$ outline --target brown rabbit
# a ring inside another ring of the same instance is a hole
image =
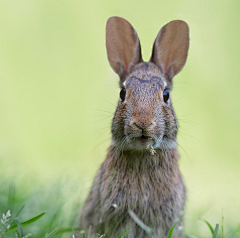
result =
[[[92,234],[98,233],[105,234],[107,238],[113,238],[123,233],[125,229],[131,232],[123,237],[130,238],[160,237],[166,238],[170,229],[175,222],[182,219],[186,197],[185,186],[180,173],[178,163],[179,157],[176,138],[178,129],[178,122],[171,103],[172,78],[182,69],[186,61],[189,44],[189,29],[187,24],[183,21],[178,20],[172,21],[162,27],[154,43],[152,54],[149,62],[144,62],[141,55],[140,43],[136,32],[130,23],[121,17],[112,17],[107,20],[106,31],[106,44],[108,59],[112,68],[120,76],[120,98],[112,122],[112,142],[108,150],[107,157],[95,177],[91,191],[81,211],[80,226],[87,231],[91,225]],[[135,217],[139,218],[146,226],[152,229],[152,233],[141,228]],[[172,237],[177,238],[182,236],[180,224],[174,231]]]

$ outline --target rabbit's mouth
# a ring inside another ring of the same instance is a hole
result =
[[[130,144],[132,149],[142,151],[147,149],[145,148],[154,148],[155,142],[155,138],[154,138],[150,136],[144,135],[140,135],[142,136],[132,138],[133,140],[128,144]]]
[[[147,149],[145,148],[154,148],[155,150],[157,143],[157,138],[155,138],[155,135],[151,136],[143,135],[144,134],[136,136],[131,135],[127,136],[126,140],[120,142],[121,144],[121,149],[132,150],[143,151]]]
[[[142,135],[143,136],[139,137],[139,141],[143,143],[145,143],[152,139],[151,137]]]

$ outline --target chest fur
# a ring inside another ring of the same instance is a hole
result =
[[[171,224],[177,217],[179,213],[183,208],[185,200],[185,191],[179,170],[164,164],[158,159],[144,164],[146,161],[129,161],[126,163],[112,163],[109,171],[106,163],[105,165],[100,192],[101,211],[104,221],[108,220],[113,223],[113,219],[119,220],[124,217],[125,220],[131,219],[129,216],[129,210],[134,211],[143,222],[148,225],[157,226],[164,220],[168,220]]]

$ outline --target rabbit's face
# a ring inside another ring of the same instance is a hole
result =
[[[152,54],[149,62],[143,62],[141,51],[140,42],[136,32],[132,25],[124,19],[119,17],[112,17],[108,19],[106,27],[106,44],[108,59],[110,64],[113,69],[120,77],[120,85],[122,89],[118,105],[113,120],[112,125],[113,145],[121,150],[125,150],[142,151],[148,147],[152,153],[156,149],[172,148],[176,146],[176,138],[178,126],[176,117],[172,107],[170,94],[172,87],[172,82],[173,78],[183,67],[186,62],[189,44],[189,30],[188,26],[184,21],[178,20],[172,21],[162,27],[157,36],[153,45]]]
[[[122,87],[123,93],[122,98],[120,97],[118,106],[114,116],[112,125],[113,143],[122,150],[143,150],[151,146],[155,149],[160,148],[173,148],[176,144],[176,137],[178,125],[177,120],[172,107],[170,94],[171,88],[158,67],[152,63],[141,63],[136,66],[123,83]]]

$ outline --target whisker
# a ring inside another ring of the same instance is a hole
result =
[[[200,141],[196,138],[187,134],[183,132],[180,133],[190,137],[191,138],[195,139],[196,140],[201,143],[201,141]]]
[[[97,138],[101,137],[101,136],[107,132],[110,132],[107,130],[101,133],[101,134],[96,137]]]
[[[179,82],[174,82],[174,85],[179,84],[192,84],[188,82],[181,82],[177,81]]]
[[[176,141],[176,142],[180,148],[184,151],[191,165],[191,167],[193,167],[190,159],[189,156],[184,148]]]
[[[113,105],[115,109],[116,107],[117,106],[113,104],[106,100],[102,99],[104,101],[112,105],[112,107]]]
[[[105,111],[106,110],[95,109],[91,109],[94,110],[108,113],[113,114],[113,112]]]
[[[111,127],[108,127],[110,126],[106,127],[92,131],[93,132],[89,132],[89,134],[97,134],[95,133],[103,130],[108,131],[108,130],[106,129]],[[110,130],[109,131],[110,133]]]
[[[186,138],[182,135],[179,133],[179,137],[180,135],[186,142]]]
[[[101,116],[107,117],[111,117],[113,116],[105,115],[91,115],[97,117],[103,117]]]
[[[106,117],[104,118],[103,118],[94,122],[95,123],[103,121],[109,119],[111,117]]]
[[[111,137],[112,136],[108,137],[109,138],[105,139],[101,142],[95,147],[94,147],[90,153],[90,154],[99,146],[104,142],[110,139]]]
[[[173,102],[172,101],[172,105],[179,101],[180,101],[186,97],[183,97],[179,99]]]
[[[110,129],[110,126],[106,126],[108,127],[104,127],[96,130],[94,132],[102,130],[108,128]]]
[[[120,154],[122,152],[123,155],[123,149],[125,146],[126,141],[127,143],[127,137],[125,137],[120,147]]]
[[[184,120],[181,119],[177,121],[179,122],[183,122],[188,124],[192,126],[199,126],[199,124],[188,120]]]
[[[190,114],[186,114],[178,115],[177,119],[178,118],[182,116],[192,116],[197,114],[192,113]]]

